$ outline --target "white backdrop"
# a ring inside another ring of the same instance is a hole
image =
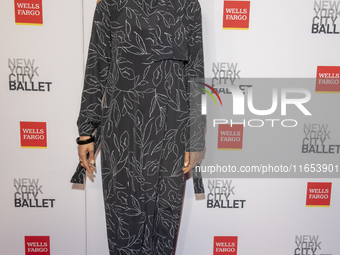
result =
[[[1,254],[25,255],[24,236],[50,236],[50,254],[107,255],[106,232],[101,190],[100,163],[97,159],[97,173],[95,177],[88,177],[86,185],[71,185],[69,181],[78,162],[75,140],[77,136],[76,121],[79,107],[85,61],[96,0],[42,1],[43,26],[31,26],[15,25],[14,0],[3,0],[1,4],[0,31],[2,35],[0,54],[0,109],[2,141],[1,158],[3,173],[0,182],[1,197],[0,240]],[[304,235],[318,238],[317,255],[328,254],[336,255],[340,253],[339,232],[340,224],[339,179],[325,175],[321,178],[304,175],[300,178],[286,178],[275,174],[269,178],[241,178],[226,174],[217,174],[204,179],[206,199],[196,199],[193,193],[192,180],[188,179],[176,255],[195,254],[199,255],[218,254],[258,255],[269,254],[298,254],[296,238]],[[311,0],[289,1],[250,0],[249,30],[223,30],[223,0],[199,0],[202,6],[206,77],[214,78],[213,64],[222,63],[237,64],[240,78],[316,78],[318,66],[340,66],[339,34],[311,33],[315,2]],[[339,165],[339,153],[301,153],[302,141],[305,136],[304,124],[328,125],[326,145],[340,145],[339,93],[315,93],[315,83],[311,82],[306,88],[311,92],[311,100],[306,106],[312,113],[312,117],[304,116],[298,111],[285,117],[276,115],[275,118],[299,120],[298,126],[293,128],[244,128],[242,150],[217,150],[218,131],[213,126],[213,118],[231,119],[231,96],[220,93],[224,106],[217,109],[208,98],[206,153],[202,165],[253,165],[260,163],[278,165],[323,163]],[[35,82],[51,82],[50,91],[9,90],[10,69],[8,65],[8,59],[34,60],[36,71]],[[17,188],[14,181],[23,180],[39,182],[38,202],[44,199],[55,199],[52,208],[15,207],[14,198]],[[47,149],[33,149],[20,148],[20,122],[46,122]],[[213,181],[228,183],[232,191],[230,200],[245,200],[243,208],[207,208],[207,198]],[[306,207],[307,185],[312,182],[332,183],[330,207]],[[214,241],[215,236],[238,237],[237,252],[215,252]],[[270,94],[265,94],[262,101],[270,103]],[[340,10],[340,1],[330,1]],[[340,30],[340,18],[338,14],[336,30]],[[255,118],[247,113],[243,119]],[[261,94],[255,103],[262,100]],[[326,0],[325,9],[330,4]]]
[[[51,254],[77,254],[82,255],[86,253],[85,240],[85,194],[82,187],[72,186],[69,182],[72,171],[77,163],[75,137],[77,137],[77,130],[75,124],[80,101],[80,90],[82,85],[83,67],[82,1],[61,1],[54,2],[43,0],[43,26],[37,26],[15,25],[14,1],[6,0],[1,2],[1,20],[0,28],[1,34],[0,67],[0,85],[1,132],[3,136],[1,155],[3,174],[1,180],[1,221],[0,240],[1,254],[25,254],[24,236],[50,236]],[[38,67],[34,82],[51,82],[50,91],[35,91],[9,90],[9,76],[11,72],[8,66],[8,59],[34,59],[34,68]],[[39,179],[40,192],[38,199],[55,199],[53,208],[14,207],[14,197],[16,190],[14,186],[14,179]],[[21,121],[36,122],[46,122],[47,130],[47,149],[22,149],[20,145],[20,125]]]

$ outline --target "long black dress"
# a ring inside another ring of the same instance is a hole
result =
[[[78,124],[80,136],[87,136],[96,131],[96,147],[101,143],[103,189],[109,250],[111,255],[133,255],[174,254],[182,204],[185,177],[182,171],[185,151],[201,151],[204,146],[203,136],[204,124],[200,126],[192,139],[189,134],[189,99],[196,93],[190,93],[189,80],[194,77],[203,77],[203,61],[200,6],[197,0],[103,0],[96,6],[86,69],[85,81]],[[200,185],[195,186],[199,186],[196,191],[200,193]]]

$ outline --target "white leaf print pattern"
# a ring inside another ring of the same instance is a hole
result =
[[[101,143],[103,193],[106,217],[108,242],[110,255],[174,255],[181,211],[185,179],[182,171],[184,150],[202,150],[204,146],[203,133],[205,125],[195,119],[189,113],[200,112],[196,109],[189,109],[189,100],[201,94],[188,94],[188,81],[192,78],[203,78],[204,73],[201,28],[201,15],[198,0],[101,0],[96,8],[87,63],[81,109],[78,120],[79,135],[90,135],[96,130],[96,144]],[[193,138],[187,137],[189,125],[200,127]],[[202,188],[201,182],[194,180],[195,188]]]

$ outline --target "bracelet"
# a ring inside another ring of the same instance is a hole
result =
[[[80,138],[79,136],[76,140],[76,142],[78,145],[82,145],[90,143],[94,141],[94,137],[91,135],[90,134],[90,138],[86,140],[80,140]]]

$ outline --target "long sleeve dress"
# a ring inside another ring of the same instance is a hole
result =
[[[202,151],[204,146],[204,121],[192,121],[189,102],[197,93],[189,88],[191,79],[204,77],[200,6],[197,0],[103,0],[98,3],[95,11],[79,117],[77,122],[80,136],[87,136],[95,133],[95,148],[99,145],[101,150],[103,191],[106,216],[108,243],[110,255],[142,255],[174,254],[182,205],[185,177],[182,171],[185,151]],[[83,182],[84,170],[79,165],[72,182]],[[195,185],[196,193],[202,192],[201,182]],[[190,126],[195,126],[195,132],[189,132]],[[192,116],[198,115],[192,110]]]

